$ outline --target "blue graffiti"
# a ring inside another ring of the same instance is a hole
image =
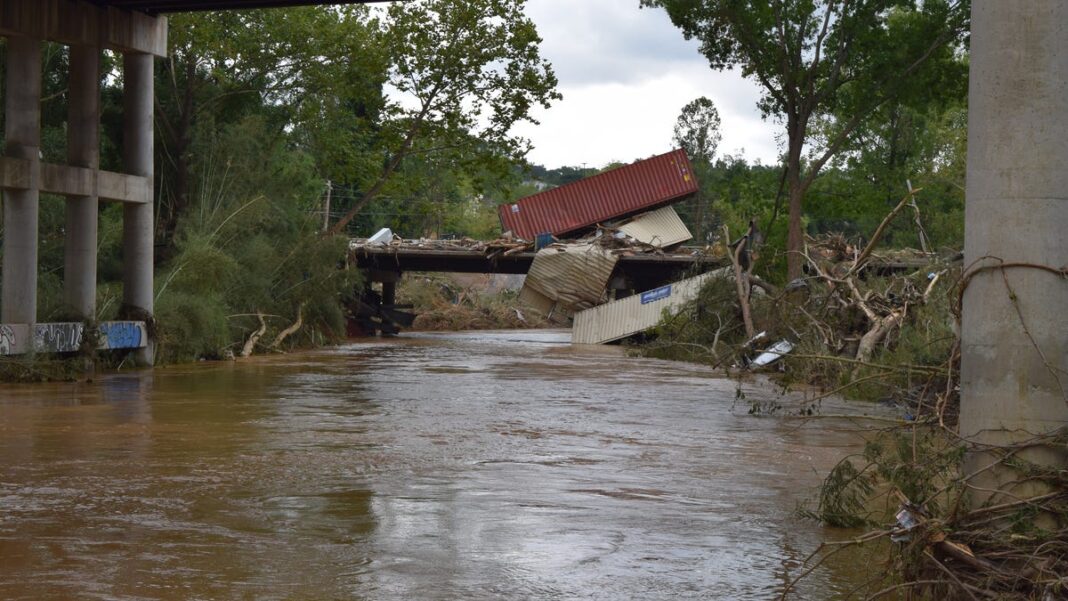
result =
[[[138,348],[142,346],[142,327],[140,323],[136,322],[105,322],[100,325],[100,331],[104,342],[103,347],[110,349]]]

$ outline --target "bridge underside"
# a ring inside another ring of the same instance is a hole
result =
[[[351,333],[355,335],[373,335],[376,331],[393,335],[403,327],[410,326],[416,316],[406,311],[412,307],[396,304],[396,287],[404,272],[484,273],[489,274],[526,274],[533,264],[536,252],[525,250],[521,252],[475,248],[428,249],[366,245],[353,246],[349,262],[366,273],[365,289],[352,309],[356,324]],[[664,253],[623,254],[618,261],[608,286],[618,294],[629,294],[635,291],[647,290],[719,267],[723,261],[704,255],[675,252]]]
[[[536,253],[531,251],[508,254],[503,253],[495,254],[477,250],[434,250],[411,249],[397,250],[384,246],[380,247],[362,247],[352,250],[352,263],[360,268],[372,271],[372,279],[378,282],[375,275],[386,272],[399,273],[416,271],[433,272],[507,274],[525,274],[530,268]],[[677,279],[684,274],[701,272],[721,266],[722,261],[708,256],[685,254],[637,254],[620,257],[617,267],[617,274],[626,276],[638,286],[644,288],[652,288]]]

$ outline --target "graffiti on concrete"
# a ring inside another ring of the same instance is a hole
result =
[[[15,332],[15,327],[7,324],[0,324],[0,355],[15,354],[18,343]]]
[[[67,353],[79,351],[84,330],[84,324],[76,322],[63,322],[61,323],[53,323],[35,324],[34,329],[33,349],[37,352]]]
[[[10,326],[0,324],[0,355],[5,355],[10,354],[11,350],[15,343],[14,332]]]
[[[100,340],[100,349],[120,349],[139,348],[144,346],[144,341],[147,337],[144,322],[134,321],[118,321],[114,322],[105,322],[100,325],[101,342]]]
[[[21,354],[27,351],[27,347],[29,340],[27,324],[0,324],[0,355],[8,355]]]
[[[79,322],[36,323],[30,336],[30,327],[25,324],[0,324],[0,356],[22,354],[32,351],[43,353],[71,353],[80,351],[85,332],[85,325]],[[144,322],[136,321],[102,322],[99,327],[99,343],[98,348],[102,350],[143,348],[149,339]]]

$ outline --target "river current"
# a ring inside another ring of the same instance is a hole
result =
[[[804,421],[748,416],[748,401],[777,394],[765,383],[739,384],[701,366],[625,356],[617,347],[574,348],[566,331],[503,331],[406,335],[299,354],[102,375],[92,382],[0,387],[0,599],[620,599],[770,599],[802,569],[801,563],[823,540],[845,536],[794,514],[834,463],[864,443],[854,424],[831,419]],[[857,583],[862,566],[850,561],[818,569],[801,583],[796,599],[837,599]]]

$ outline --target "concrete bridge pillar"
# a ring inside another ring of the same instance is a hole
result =
[[[100,144],[100,49],[92,46],[75,45],[70,47],[70,66],[68,136],[68,165],[96,170],[99,166]],[[65,299],[67,305],[83,319],[95,319],[96,308],[98,209],[98,196],[69,196],[66,201],[66,230],[64,273]]]
[[[2,279],[2,297],[0,301],[0,323],[32,324],[36,322],[38,235],[38,213],[40,170],[40,154],[41,40],[32,37],[12,35],[7,39],[7,58],[5,120],[5,155],[29,161],[25,189],[4,189],[4,229]]]
[[[1068,280],[1041,267],[1058,269],[1068,265],[1068,2],[1061,0],[1030,0],[1026,2],[976,0],[972,8],[967,168],[965,265],[974,270],[963,296],[960,435],[982,445],[1010,444],[1068,427]],[[1024,496],[1038,491],[1028,489],[1008,467],[984,471],[973,483],[984,489]],[[1022,454],[1026,459],[1048,465],[1068,466],[1068,457],[1063,446],[1036,446]],[[991,463],[990,453],[972,453],[965,471],[974,472]],[[1000,495],[993,502],[1014,498]],[[978,490],[980,501],[989,494]]]
[[[141,53],[125,53],[124,58],[124,154],[125,170],[130,174],[145,177],[151,182],[153,178],[154,138],[153,120],[154,100],[153,56]],[[154,262],[154,209],[152,201],[145,203],[125,203],[124,208],[123,240],[124,288],[124,305],[138,313],[136,319],[149,319],[153,313],[154,305],[153,276]],[[154,359],[154,346],[150,344],[139,353],[139,363],[151,365]]]

